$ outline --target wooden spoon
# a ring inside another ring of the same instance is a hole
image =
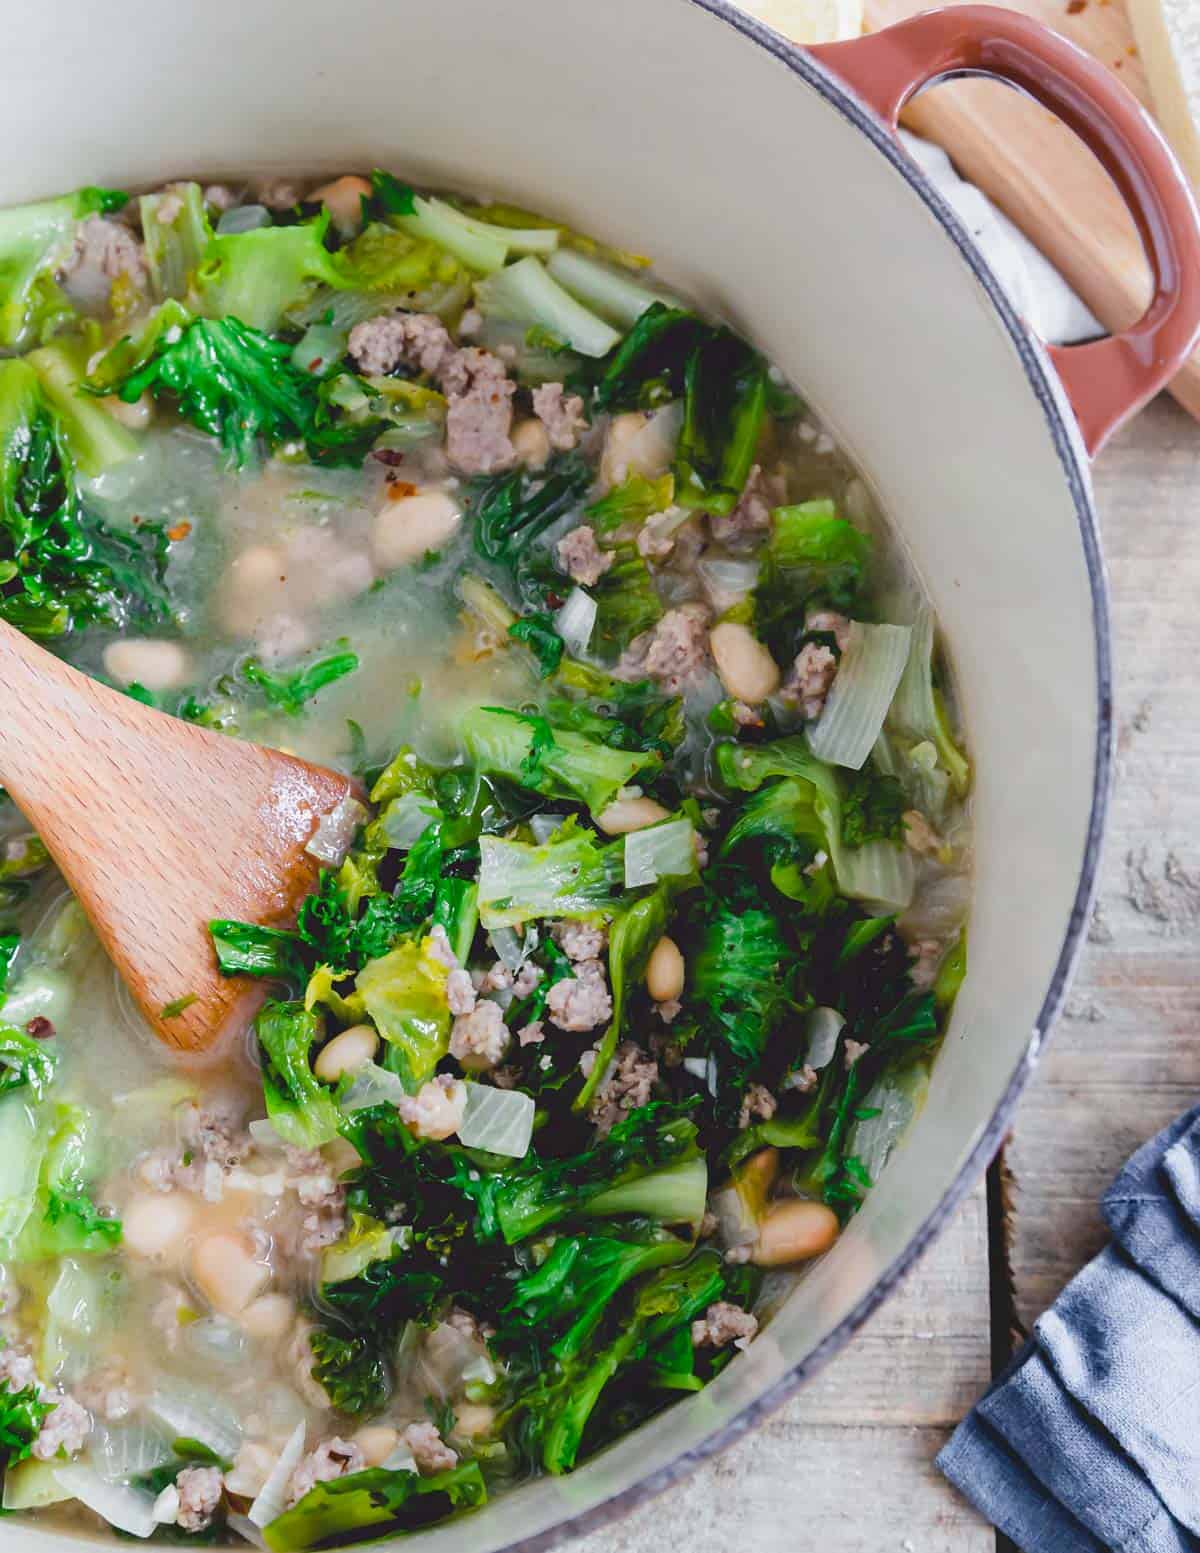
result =
[[[282,928],[291,925],[300,902],[316,883],[319,864],[305,849],[320,818],[356,789],[351,779],[276,750],[260,747],[169,717],[74,670],[0,621],[0,780],[41,837],[157,1036],[181,1052],[202,1054],[250,1016],[263,995],[261,983],[220,975],[207,927],[212,918],[236,918]]]

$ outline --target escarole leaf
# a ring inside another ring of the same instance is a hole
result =
[[[698,1222],[703,1210],[707,1167],[698,1147],[696,1126],[683,1107],[657,1103],[633,1111],[590,1149],[571,1157],[530,1158],[521,1164],[463,1185],[481,1204],[480,1233],[486,1235],[491,1225],[510,1246],[570,1215],[618,1216],[632,1213],[664,1223]]]
[[[0,1095],[27,1086],[35,1098],[40,1100],[54,1077],[57,1061],[55,1050],[45,1042],[37,1040],[15,1026],[0,1023]]]
[[[56,271],[69,258],[78,224],[88,217],[118,210],[128,201],[124,193],[87,186],[69,195],[0,211],[0,347],[10,350],[27,349],[73,315],[70,304],[53,279]]]
[[[372,1021],[390,1048],[389,1062],[413,1094],[432,1074],[447,1050],[451,1018],[446,995],[447,969],[432,953],[432,939],[405,940],[387,954],[368,963],[356,977],[356,988]]]
[[[136,451],[136,440],[94,401],[78,393],[77,367],[61,350],[48,348],[25,358],[0,361],[0,617],[37,639],[59,637],[97,622],[119,629],[138,616],[159,620],[168,612],[162,581],[167,542],[159,525],[149,524],[137,535],[109,529],[86,509],[76,471],[96,474],[119,463]]]
[[[624,890],[624,848],[622,840],[602,844],[572,818],[540,846],[488,836],[480,838],[479,911],[481,924],[488,929],[518,925],[538,917],[588,919],[614,907]]]
[[[556,461],[536,477],[521,469],[482,482],[475,488],[470,507],[475,549],[486,560],[510,564],[554,521],[575,507],[591,483],[592,475],[581,459],[567,457]]]
[[[284,1141],[300,1148],[315,1148],[331,1141],[338,1134],[341,1118],[331,1092],[321,1084],[311,1069],[311,1052],[321,1033],[320,1014],[305,1009],[301,1003],[270,1001],[265,1004],[254,1022],[260,1050],[266,1111],[273,1128]]]
[[[623,1032],[627,997],[643,976],[651,953],[665,932],[670,916],[674,892],[668,884],[662,883],[652,892],[625,909],[615,921],[610,932],[608,964],[613,1001],[612,1019],[602,1038],[593,1067],[574,1103],[575,1110],[585,1110],[603,1079]],[[694,851],[690,861],[694,868]]]
[[[832,500],[821,499],[773,509],[770,536],[760,555],[758,582],[753,595],[756,629],[779,663],[790,661],[800,647],[807,608],[812,601],[843,611],[853,607],[860,591],[870,557],[871,543],[867,535],[839,516]]]
[[[326,211],[314,222],[265,227],[211,237],[196,275],[195,285],[202,311],[217,318],[237,320],[255,330],[274,331],[288,308],[300,302],[318,283],[337,288],[347,284],[334,257],[323,244],[330,217]]]
[[[672,306],[671,299],[637,282],[629,275],[569,248],[561,248],[550,255],[546,266],[552,278],[578,301],[615,325],[628,329],[652,305]]]
[[[685,372],[685,407],[675,466],[676,498],[681,505],[724,516],[733,511],[749,476],[766,411],[767,369],[765,361],[732,331],[720,328],[692,351]]]
[[[624,859],[626,888],[631,889],[655,883],[661,878],[672,877],[677,879],[696,874],[696,834],[689,818],[679,817],[632,833],[626,838]]]
[[[915,885],[915,871],[911,853],[903,846],[891,840],[871,840],[858,847],[844,844],[842,790],[837,771],[815,757],[804,736],[794,736],[756,746],[723,743],[716,750],[717,769],[728,786],[755,793],[772,778],[794,778],[808,784],[812,795],[789,788],[786,801],[795,819],[797,835],[803,834],[809,849],[814,838],[811,822],[815,818],[824,834],[821,844],[831,859],[841,893],[888,911],[904,910],[910,903]],[[749,806],[730,833],[740,841],[760,828],[769,828],[776,835],[785,835],[789,821],[774,799],[784,800],[785,794],[764,793],[760,804]]]
[[[908,627],[851,623],[849,640],[821,715],[807,731],[810,746],[820,759],[857,770],[863,766],[879,736],[909,656],[911,633]]]
[[[519,1336],[523,1329],[560,1332],[549,1349],[559,1361],[569,1360],[582,1350],[620,1289],[648,1271],[685,1260],[693,1245],[657,1224],[632,1221],[617,1235],[606,1230],[559,1236],[543,1263],[517,1280],[505,1310],[500,1339]]]
[[[559,283],[537,257],[531,255],[496,272],[476,287],[476,302],[484,316],[508,322],[541,327],[582,355],[595,358],[606,356],[620,341],[620,335],[601,317],[594,313]]]
[[[121,1242],[121,1225],[118,1219],[101,1213],[89,1194],[92,1181],[99,1175],[101,1143],[94,1114],[84,1107],[63,1102],[42,1104],[31,1113],[38,1131],[36,1143],[25,1146],[17,1160],[12,1161],[15,1179],[23,1175],[26,1182],[36,1171],[36,1184],[23,1206],[12,1201],[12,1217],[8,1222],[15,1234],[6,1252],[15,1262],[37,1262],[65,1256],[105,1254]],[[4,1115],[17,1117],[7,1109],[19,1103],[15,1095],[4,1102]]]
[[[147,265],[154,294],[160,300],[168,298],[186,299],[198,267],[212,238],[212,231],[205,211],[202,188],[196,182],[176,183],[162,192],[140,196],[139,207]]]
[[[317,1484],[293,1507],[263,1528],[264,1541],[272,1553],[296,1553],[388,1531],[413,1531],[436,1523],[454,1513],[478,1507],[487,1501],[486,1486],[478,1463],[470,1460],[448,1471],[422,1478],[416,1471],[390,1471],[384,1468],[373,1468]]]
[[[931,742],[936,749],[938,761],[949,775],[954,792],[962,796],[970,785],[970,766],[955,742],[946,713],[944,701],[934,685],[933,672],[935,629],[933,614],[927,607],[922,607],[912,628],[909,655],[891,708],[889,726],[915,740]]]
[[[597,655],[610,661],[628,647],[635,637],[652,627],[663,617],[663,606],[654,585],[647,563],[633,543],[624,543],[611,548],[613,562],[592,589],[596,607],[595,640]]]
[[[618,750],[578,733],[539,727],[539,720],[495,708],[476,708],[463,715],[458,730],[470,759],[482,772],[507,778],[548,797],[574,799],[583,803],[594,813],[602,811],[615,797],[620,789],[632,783],[640,773],[654,773],[661,765],[661,756],[654,752]]]

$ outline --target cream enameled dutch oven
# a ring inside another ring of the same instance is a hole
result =
[[[1128,92],[1075,48],[1020,16],[984,7],[935,12],[868,39],[802,52],[718,0],[211,0],[201,4],[132,0],[105,11],[75,0],[12,6],[6,18],[0,204],[90,183],[136,186],[183,174],[335,173],[377,165],[544,209],[619,244],[655,254],[664,274],[728,317],[787,371],[867,474],[927,582],[953,656],[974,765],[977,874],[968,974],[924,1109],[849,1232],[801,1284],[761,1338],[711,1385],[565,1479],[532,1483],[471,1518],[411,1539],[424,1553],[540,1548],[628,1509],[755,1425],[853,1333],[947,1218],[996,1148],[1058,1004],[1079,946],[1095,873],[1111,756],[1109,629],[1087,462],[1114,426],[1160,388],[1193,345],[1200,320],[1200,236],[1195,209],[1167,150]],[[1004,76],[1059,113],[1106,163],[1136,215],[1157,275],[1149,313],[1126,336],[1050,352],[1029,335],[960,225],[893,139],[899,106],[922,85],[970,70]],[[3,1536],[8,1553],[33,1553],[62,1536],[9,1521]]]

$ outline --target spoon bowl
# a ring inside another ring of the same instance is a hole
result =
[[[157,1037],[181,1053],[203,1055],[251,1015],[264,990],[249,978],[221,975],[207,928],[211,919],[233,917],[283,929],[293,923],[299,904],[316,884],[320,863],[306,849],[322,817],[358,790],[352,779],[277,750],[246,743],[161,713],[72,669],[7,624],[0,623],[0,683],[4,692],[0,725],[0,781],[43,840]]]

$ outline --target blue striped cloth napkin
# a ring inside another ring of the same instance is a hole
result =
[[[1133,1156],[1108,1191],[1101,1207],[1114,1241],[1071,1282],[1035,1326],[1034,1335],[967,1417],[938,1457],[938,1466],[950,1481],[1026,1553],[1200,1553],[1200,1111],[1199,1107],[1177,1120]]]

